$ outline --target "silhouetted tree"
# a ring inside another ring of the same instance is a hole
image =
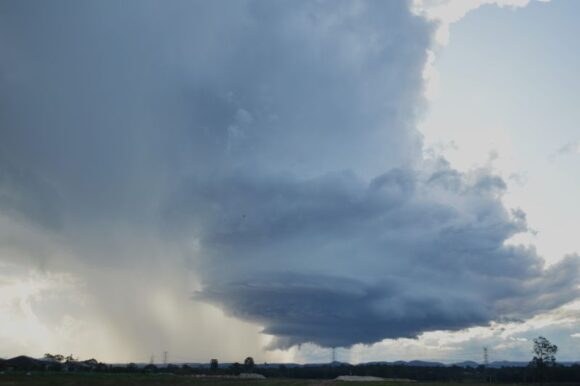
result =
[[[213,370],[217,370],[219,366],[218,360],[216,359],[211,359],[210,362],[210,369]]]
[[[558,351],[558,347],[550,342],[549,340],[541,336],[533,340],[534,344],[532,352],[533,352],[534,356],[531,362],[533,367],[552,367],[556,364],[556,360],[555,355]]]
[[[233,375],[239,375],[241,372],[241,367],[240,363],[236,362],[231,367]]]
[[[244,361],[244,369],[247,371],[251,371],[254,369],[255,365],[254,361],[252,357],[247,357]]]
[[[543,382],[546,377],[547,368],[554,367],[556,364],[556,360],[555,356],[558,350],[558,347],[550,342],[549,340],[541,336],[533,340],[534,344],[532,352],[533,352],[534,356],[529,366],[533,368],[538,381]]]
[[[77,359],[73,357],[72,353],[71,355],[70,355],[65,358],[63,359],[65,359],[65,363],[68,363],[77,361]]]
[[[66,358],[63,355],[59,354],[54,354],[46,353],[44,356],[45,359],[53,360],[59,362],[64,362]]]

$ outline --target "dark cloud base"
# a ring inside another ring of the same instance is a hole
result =
[[[526,230],[525,215],[520,211],[508,212],[499,201],[505,185],[501,179],[482,171],[464,176],[441,162],[430,173],[394,170],[375,179],[367,186],[348,174],[331,175],[307,181],[282,178],[237,176],[200,182],[185,195],[189,200],[179,205],[182,216],[196,219],[192,227],[199,243],[206,286],[194,297],[219,305],[234,316],[262,324],[265,332],[278,338],[273,346],[286,347],[307,342],[333,347],[375,342],[387,338],[414,337],[425,331],[462,329],[495,321],[520,319],[557,307],[575,299],[580,293],[577,288],[580,271],[580,258],[571,256],[545,271],[542,260],[532,248],[510,245],[505,242],[515,234]]]

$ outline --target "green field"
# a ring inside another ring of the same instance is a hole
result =
[[[190,385],[211,386],[250,386],[254,385],[263,386],[279,385],[284,386],[314,386],[323,385],[328,386],[333,384],[337,386],[345,385],[374,386],[378,385],[389,386],[417,385],[426,386],[457,386],[461,385],[480,386],[489,386],[489,383],[415,383],[393,382],[341,382],[329,380],[272,379],[262,380],[249,380],[214,378],[198,378],[186,376],[164,375],[110,374],[35,374],[31,375],[19,374],[2,374],[0,378],[0,386],[131,386],[186,386]],[[558,386],[565,386],[561,382]]]

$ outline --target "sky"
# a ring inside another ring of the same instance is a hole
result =
[[[558,359],[577,360],[580,331],[580,246],[575,235],[580,211],[575,202],[579,190],[580,135],[576,105],[577,27],[574,17],[580,5],[570,1],[478,0],[357,1],[130,1],[120,2],[1,0],[0,9],[0,357],[62,353],[114,362],[159,360],[166,350],[170,361],[239,361],[249,355],[259,362],[327,362],[334,346],[340,359],[354,363],[377,360],[433,359],[447,362],[482,359],[483,347],[488,347],[491,360],[529,360],[533,338],[543,334],[560,347]]]

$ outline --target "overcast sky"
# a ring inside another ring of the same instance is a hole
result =
[[[170,361],[238,361],[249,355],[260,361],[329,361],[331,348],[337,346],[339,359],[353,362],[396,359],[481,360],[483,346],[489,347],[491,359],[529,360],[532,338],[543,334],[560,346],[560,359],[580,359],[576,349],[580,339],[580,246],[577,241],[580,146],[577,106],[577,3],[568,1],[481,0],[351,1],[152,1],[0,0],[0,357],[51,352],[110,361],[146,361],[168,350]]]

